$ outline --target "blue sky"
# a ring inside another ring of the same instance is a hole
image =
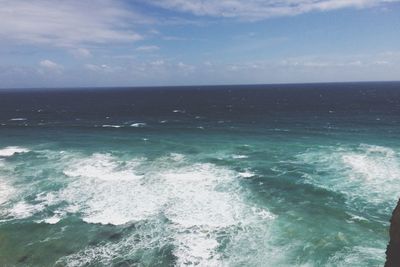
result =
[[[124,0],[0,0],[0,88],[43,87],[131,86],[173,85],[240,84],[272,83],[400,80],[400,0],[178,0]]]

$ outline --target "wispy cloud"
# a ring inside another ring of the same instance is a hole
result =
[[[52,74],[60,74],[62,73],[64,68],[62,65],[48,59],[45,59],[39,62],[39,69],[37,70],[39,74],[46,75],[47,73]]]
[[[76,58],[88,58],[92,56],[92,55],[91,51],[85,48],[76,48],[78,49],[74,49],[70,51],[72,55]]]
[[[259,20],[271,17],[284,16],[290,16],[315,11],[326,11],[345,8],[365,8],[391,2],[397,2],[400,0],[267,0],[263,1],[257,0],[232,0],[228,1],[214,0],[205,0],[201,1],[193,0],[154,0],[151,3],[160,7],[181,12],[188,12],[198,16],[224,17],[231,18],[237,18],[247,20]]]
[[[152,45],[148,45],[150,46],[140,46],[135,49],[138,51],[151,52],[156,51],[160,49],[158,46]]]
[[[145,21],[143,17],[130,10],[125,9],[119,1],[98,0],[94,1],[83,0],[81,1],[76,0],[64,1],[42,0],[31,1],[29,0],[0,0],[0,37],[3,41],[8,40],[18,41],[22,43],[47,44],[58,46],[75,47],[81,44],[88,44],[116,42],[130,42],[142,39],[142,35],[132,30],[134,22]]]

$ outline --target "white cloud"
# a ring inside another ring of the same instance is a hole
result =
[[[165,61],[164,63],[164,60],[157,60],[150,63],[150,65],[156,66],[160,66],[164,65]]]
[[[195,0],[154,0],[151,3],[163,8],[169,9],[182,12],[188,12],[200,16],[224,17],[233,18],[238,18],[248,20],[257,20],[279,16],[290,16],[315,11],[326,11],[344,8],[364,8],[391,2],[397,2],[400,0],[267,0],[263,1],[257,0],[232,0],[228,1],[216,0],[205,0],[201,1]]]
[[[365,68],[369,68],[379,66],[383,67],[389,65],[400,65],[400,54],[397,58],[394,53],[388,52],[383,53],[375,54],[338,55],[334,55],[318,56],[314,55],[304,56],[289,58],[284,59],[277,63],[278,66],[283,67],[294,68],[311,69],[318,70],[332,68],[347,68],[347,67],[355,69]]]
[[[52,61],[47,59],[46,59],[39,62],[39,66],[43,69],[45,69],[49,71],[60,72],[62,71],[63,67],[63,66]]]
[[[87,64],[83,66],[85,67],[84,68],[91,71],[97,71],[101,70],[101,67],[97,65],[93,64]]]
[[[385,80],[398,80],[400,68],[400,51],[383,51],[375,54],[321,55],[307,55],[283,59],[268,60],[240,61],[223,62],[219,61],[193,63],[183,62],[176,59],[162,58],[147,61],[133,60],[120,62],[116,61],[104,63],[94,62],[90,64],[82,65],[82,68],[68,68],[48,59],[41,60],[39,68],[27,66],[0,65],[0,78],[2,82],[0,88],[25,87],[63,87],[86,86],[126,86],[157,85],[242,84],[267,83],[314,82]]]
[[[92,56],[91,52],[89,52],[91,51],[85,48],[76,48],[78,49],[74,49],[70,51],[73,56],[77,58],[87,58]]]
[[[141,51],[148,52],[156,51],[160,49],[158,46],[152,45],[148,45],[150,46],[140,46],[136,48],[137,51]]]
[[[92,77],[96,77],[99,79],[107,79],[111,77],[115,78],[114,83],[118,84],[117,80],[121,78],[125,79],[130,77],[130,76],[127,72],[128,68],[124,65],[112,64],[85,64],[84,66],[83,64],[83,69],[84,73],[92,75]],[[83,74],[81,78],[86,77]]]
[[[0,39],[17,41],[22,43],[47,44],[58,46],[75,47],[79,47],[79,44],[85,44],[89,43],[93,44],[115,42],[130,42],[142,39],[141,35],[131,29],[134,23],[142,23],[147,19],[142,16],[126,10],[119,1],[98,0],[94,1],[84,0],[80,1],[76,0],[65,1],[65,0],[56,1],[50,0],[0,0]]]
[[[116,70],[116,68],[113,68],[106,64],[97,65],[93,64],[87,64],[83,67],[87,70],[89,70],[95,72],[112,72]]]
[[[182,62],[178,62],[177,66],[182,70],[187,72],[191,72],[195,70],[195,66],[186,64]]]

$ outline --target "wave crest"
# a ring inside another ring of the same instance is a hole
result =
[[[0,149],[0,157],[10,157],[16,154],[26,153],[30,151],[29,149],[17,146],[9,146],[2,149]]]

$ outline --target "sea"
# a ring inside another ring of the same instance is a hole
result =
[[[0,266],[361,266],[380,266],[384,264],[391,214],[400,195],[400,82],[369,82],[365,83],[345,83],[123,88],[0,89]]]

